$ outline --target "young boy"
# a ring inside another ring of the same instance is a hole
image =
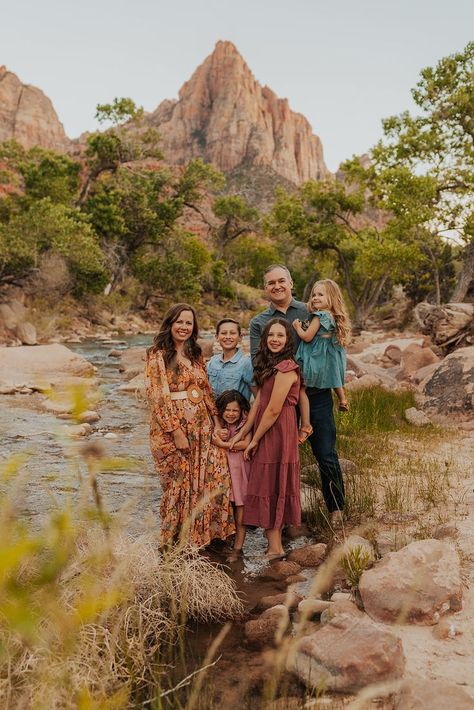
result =
[[[207,373],[215,398],[225,391],[234,389],[239,391],[249,401],[251,394],[251,386],[253,378],[253,371],[250,357],[244,355],[239,346],[241,342],[241,327],[239,322],[231,318],[222,318],[216,326],[216,340],[222,348],[222,352],[211,357],[207,365]]]

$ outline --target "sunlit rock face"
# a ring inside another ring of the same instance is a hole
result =
[[[330,174],[324,162],[322,145],[319,137],[313,134],[311,126],[305,117],[291,110],[287,100],[278,98],[272,90],[258,83],[233,43],[220,41],[210,56],[206,58],[180,90],[178,101],[166,100],[145,120],[159,130],[162,138],[162,147],[165,158],[170,164],[183,164],[193,158],[201,157],[224,172],[229,172],[240,166],[258,166],[269,167],[284,178],[296,184],[312,179],[321,179]]]
[[[70,142],[49,98],[39,89],[33,86],[23,84],[18,77],[4,66],[0,66],[0,142],[7,140],[14,139],[26,148],[38,145],[42,147],[59,151],[66,151]]]

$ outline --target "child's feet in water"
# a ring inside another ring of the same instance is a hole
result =
[[[299,444],[303,444],[309,437],[313,432],[313,428],[310,424],[306,426],[301,426],[299,430],[298,431],[298,442]]]

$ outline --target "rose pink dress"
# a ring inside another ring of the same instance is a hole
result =
[[[267,529],[278,529],[285,525],[301,525],[300,478],[300,468],[298,446],[298,433],[296,411],[301,383],[299,369],[294,360],[285,360],[276,365],[276,371],[283,372],[296,371],[298,375],[297,381],[291,386],[278,418],[261,439],[251,465],[247,493],[244,504],[244,524],[253,525]],[[277,372],[265,381],[260,391],[260,402],[254,426],[256,430],[270,400]]]
[[[232,484],[232,491],[230,499],[237,506],[243,506],[247,491],[250,462],[244,460],[243,451],[233,451],[227,450],[227,454]],[[229,440],[243,427],[247,418],[245,415],[237,425],[228,425],[229,436]]]

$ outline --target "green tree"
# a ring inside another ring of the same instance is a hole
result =
[[[76,294],[80,295],[85,291],[100,291],[107,282],[107,275],[102,252],[92,228],[77,210],[60,204],[55,204],[49,197],[33,202],[28,210],[18,210],[7,223],[0,224],[0,284],[20,282],[37,267],[40,255],[50,252],[57,253],[64,257],[73,278],[73,286]]]
[[[226,249],[232,242],[242,235],[249,234],[257,230],[259,222],[259,214],[257,209],[249,205],[245,199],[239,195],[226,195],[218,197],[214,202],[213,209],[215,216],[219,218],[220,222],[218,226],[214,231],[214,239],[216,246],[216,250],[217,258],[221,259]]]
[[[25,201],[31,201],[49,198],[53,203],[72,205],[76,197],[79,188],[80,164],[68,156],[36,146],[26,149],[14,141],[6,141],[0,145],[0,161],[4,166],[0,179],[1,184],[14,186],[17,190],[16,197],[21,198]]]
[[[265,227],[271,233],[277,232],[292,239],[295,244],[309,248],[316,256],[330,252],[334,256],[341,283],[353,308],[355,326],[362,327],[376,305],[389,278],[399,278],[407,264],[413,263],[418,256],[416,247],[401,240],[397,229],[393,229],[393,224],[377,223],[367,210],[366,186],[333,180],[320,181],[309,181],[291,195],[282,190],[278,191],[274,207]]]
[[[371,153],[374,169],[380,174],[403,169],[413,176],[413,181],[422,176],[431,184],[430,207],[421,225],[427,240],[437,244],[437,237],[454,235],[464,246],[462,267],[450,300],[464,300],[474,276],[474,42],[470,42],[463,51],[441,59],[436,66],[423,69],[418,84],[411,92],[419,113],[416,117],[407,112],[386,119],[383,123],[384,137]],[[407,212],[411,211],[414,200],[405,193],[402,201]]]

